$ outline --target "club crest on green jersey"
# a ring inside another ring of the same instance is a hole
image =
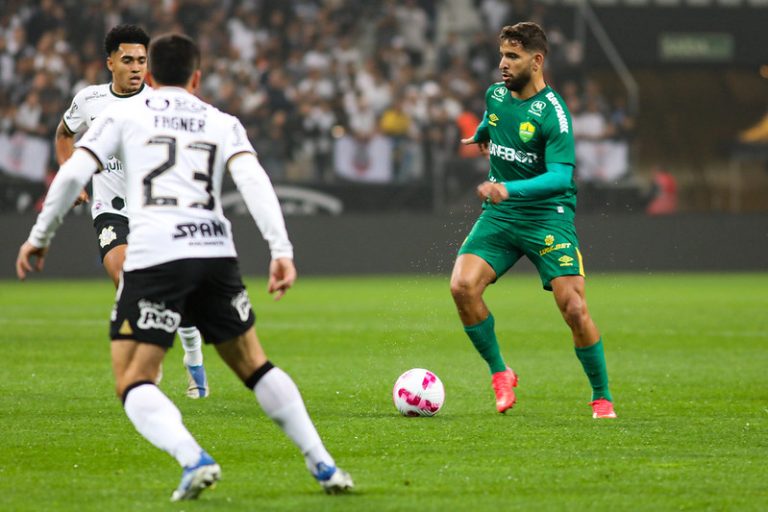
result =
[[[522,141],[525,143],[529,142],[533,137],[535,133],[535,126],[531,123],[526,121],[520,124],[519,129],[519,135]]]

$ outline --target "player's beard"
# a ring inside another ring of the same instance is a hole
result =
[[[530,69],[519,72],[519,74],[513,77],[509,77],[504,81],[507,89],[519,93],[531,80],[531,73]]]

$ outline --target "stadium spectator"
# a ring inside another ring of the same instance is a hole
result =
[[[327,2],[288,0],[279,3],[202,0],[178,0],[153,3],[128,1],[79,2],[75,0],[8,0],[8,9],[0,14],[0,39],[5,39],[5,49],[0,45],[0,88],[12,97],[12,104],[20,105],[32,87],[36,69],[55,70],[53,84],[60,89],[59,104],[65,104],[84,86],[106,80],[98,46],[93,41],[109,27],[125,22],[140,22],[153,34],[182,30],[197,37],[205,53],[202,97],[221,109],[241,113],[245,127],[274,165],[269,166],[273,179],[326,181],[333,172],[321,171],[329,154],[324,148],[341,140],[327,137],[330,117],[348,134],[362,131],[370,136],[385,114],[398,103],[411,120],[411,130],[390,146],[415,148],[414,161],[426,161],[425,169],[432,169],[428,153],[441,146],[441,159],[458,159],[458,145],[443,144],[444,136],[431,128],[444,127],[454,134],[463,103],[479,94],[487,80],[493,80],[498,56],[493,33],[486,28],[530,14],[547,21],[547,6],[525,2],[480,1],[447,3],[427,0],[357,2],[350,0]],[[312,143],[293,149],[287,147],[282,126],[295,126],[311,133]],[[559,52],[568,54],[572,42],[553,28],[551,65],[557,65]],[[397,172],[404,181],[425,180],[430,172]],[[458,20],[450,17],[473,7],[477,10]],[[301,104],[310,99],[323,102],[308,110]],[[299,112],[308,112],[312,118],[305,128]],[[7,126],[14,113],[6,109],[2,124]],[[561,70],[552,69],[553,77],[562,79]],[[356,106],[361,95],[368,105]],[[567,57],[565,67],[575,65]]]

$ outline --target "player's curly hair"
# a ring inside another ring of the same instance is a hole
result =
[[[112,28],[105,37],[104,48],[107,56],[109,56],[118,49],[120,44],[126,43],[131,44],[140,44],[147,48],[150,42],[150,38],[142,28],[136,25],[130,24],[122,24]]]
[[[530,51],[541,52],[545,57],[548,52],[548,44],[546,35],[543,29],[537,23],[531,22],[521,22],[514,25],[508,25],[503,27],[499,36],[499,42],[505,42],[516,41],[520,43],[525,50]]]

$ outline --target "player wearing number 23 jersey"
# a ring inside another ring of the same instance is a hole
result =
[[[224,217],[221,205],[215,198],[220,192],[222,178],[227,161],[239,153],[254,153],[243,127],[237,119],[201,101],[181,88],[165,87],[160,91],[150,91],[141,97],[113,104],[96,120],[90,130],[76,145],[86,149],[104,165],[112,154],[117,154],[127,170],[125,181],[128,214],[131,228],[124,270],[129,271],[183,258],[236,257],[229,221]],[[273,257],[291,254],[291,247],[286,238],[273,252]]]

